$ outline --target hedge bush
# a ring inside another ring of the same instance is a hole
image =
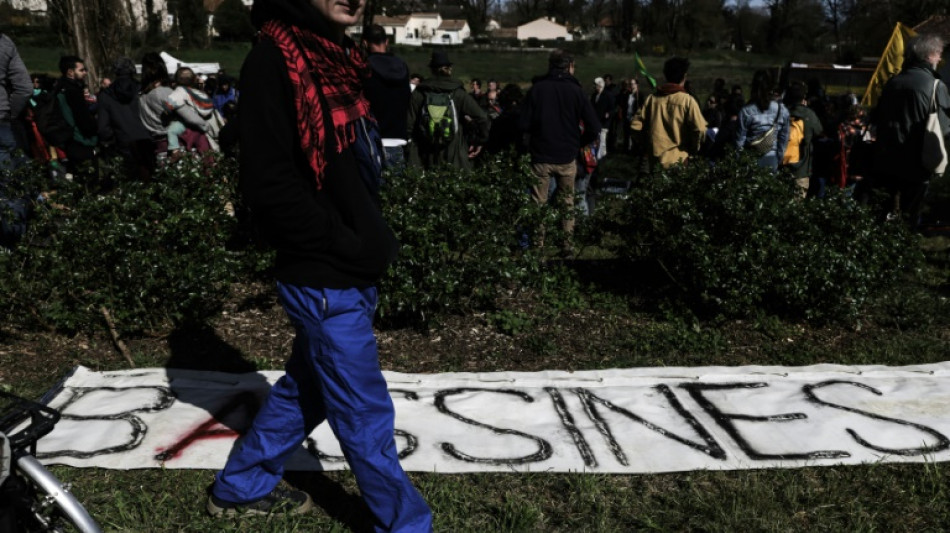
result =
[[[0,254],[0,311],[13,322],[69,331],[104,328],[103,308],[110,314],[120,335],[127,336],[188,324],[204,324],[216,316],[234,281],[261,273],[273,256],[256,249],[239,219],[225,209],[229,203],[241,211],[235,193],[235,161],[222,158],[211,166],[190,159],[164,170],[147,182],[128,180],[113,168],[102,169],[110,189],[95,191],[76,182],[47,183],[45,169],[37,165],[21,170],[13,180],[22,190],[0,192],[11,196],[55,188],[57,193],[39,206],[23,241]],[[657,260],[679,288],[681,297],[700,308],[730,315],[755,315],[763,311],[817,318],[858,316],[870,295],[917,271],[922,257],[917,242],[901,225],[877,223],[866,209],[841,196],[802,202],[791,183],[743,160],[729,160],[714,167],[692,165],[644,175],[628,168],[636,183],[627,197],[618,197],[579,227],[578,236],[592,235],[611,252],[632,260]],[[491,308],[498,296],[529,287],[559,303],[579,294],[575,277],[562,262],[546,261],[547,250],[528,244],[531,228],[546,227],[549,247],[557,247],[560,212],[536,207],[527,192],[533,181],[525,158],[504,154],[489,157],[477,170],[463,172],[450,168],[387,175],[382,197],[384,213],[401,243],[399,256],[381,282],[380,315],[386,319],[429,320],[441,314]]]
[[[158,172],[150,182],[131,180],[118,171],[118,164],[104,163],[100,173],[104,182],[112,182],[109,190],[94,190],[76,180],[45,183],[43,166],[36,165],[26,168],[14,182],[32,184],[33,190],[56,190],[50,201],[38,204],[26,235],[17,246],[0,255],[0,310],[22,322],[67,331],[100,329],[105,325],[103,309],[111,316],[118,334],[126,336],[188,323],[203,323],[216,314],[234,279],[244,273],[240,255],[228,250],[226,244],[239,226],[236,217],[228,213],[226,204],[233,205],[235,166],[232,161],[224,159],[210,166],[186,157],[176,166]]]
[[[790,179],[757,167],[750,158],[731,158],[711,168],[705,163],[678,166],[638,177],[629,195],[598,221],[602,232],[618,236],[612,249],[620,255],[633,260],[656,259],[680,289],[683,297],[698,308],[733,316],[751,316],[763,310],[784,315],[852,320],[859,315],[869,296],[918,271],[922,260],[918,242],[902,225],[877,222],[868,209],[838,193],[821,200],[802,200]]]
[[[400,242],[400,254],[381,283],[380,312],[383,317],[405,317],[425,319],[439,313],[458,312],[490,305],[501,290],[533,284],[540,278],[542,251],[536,247],[524,248],[526,230],[546,221],[551,222],[533,202],[527,192],[533,179],[524,159],[505,154],[493,156],[476,170],[464,171],[449,167],[426,171],[409,168],[404,174],[387,176],[382,196],[385,216]]]

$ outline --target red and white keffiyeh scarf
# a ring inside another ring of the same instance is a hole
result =
[[[326,130],[324,120],[325,114],[329,112],[335,137],[335,145],[338,152],[343,152],[356,138],[355,120],[369,116],[369,103],[362,92],[361,74],[368,69],[365,60],[356,46],[344,47],[310,31],[272,19],[261,28],[262,34],[271,38],[283,54],[294,93],[294,101],[297,112],[297,124],[303,150],[315,174],[318,189],[322,187],[325,166]],[[327,109],[322,108],[321,96],[326,103]]]

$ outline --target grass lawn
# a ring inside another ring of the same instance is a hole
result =
[[[529,88],[532,77],[546,73],[549,50],[534,50],[495,51],[451,49],[447,52],[454,65],[454,75],[467,84],[473,78],[498,80],[502,84],[515,83]],[[774,57],[736,52],[703,52],[691,58],[692,63],[690,78],[701,96],[712,90],[713,80],[719,77],[726,79],[728,84],[749,85],[754,69],[779,67],[784,62]],[[632,76],[639,76],[632,54],[610,53],[591,53],[578,56],[576,74],[586,90],[591,90],[593,79],[606,73],[612,74],[616,82]],[[229,74],[238,75],[245,56],[250,47],[248,43],[220,43],[209,49],[163,50],[186,62],[218,62]],[[30,72],[45,72],[51,75],[58,75],[57,64],[59,57],[66,52],[60,47],[18,46],[21,56]],[[412,71],[428,77],[431,48],[401,47],[394,48],[395,53],[406,61]],[[643,60],[650,74],[661,84],[663,57],[645,56]],[[137,52],[132,57],[139,61],[143,52]],[[649,86],[644,82],[640,87],[645,90]]]

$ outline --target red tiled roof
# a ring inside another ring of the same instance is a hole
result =
[[[382,15],[373,17],[373,23],[378,24],[382,26],[403,26],[407,24],[410,16],[380,16]]]
[[[448,31],[457,31],[462,30],[467,23],[467,21],[458,19],[450,19],[448,20],[443,20],[438,29]]]

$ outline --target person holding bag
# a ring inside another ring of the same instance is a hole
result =
[[[751,101],[740,110],[736,143],[737,148],[749,151],[758,157],[758,165],[776,171],[782,159],[789,140],[789,113],[787,108],[775,99],[773,92],[773,81],[767,71],[759,70],[754,73],[751,89]]]
[[[950,131],[950,93],[945,83],[940,81],[935,69],[941,60],[945,43],[941,37],[933,34],[921,34],[914,38],[905,49],[905,56],[901,71],[886,83],[877,107],[872,114],[871,122],[877,129],[877,147],[874,167],[880,171],[879,179],[874,181],[885,188],[889,196],[888,207],[890,218],[901,218],[913,228],[919,223],[923,204],[931,180],[938,175],[939,165],[924,162],[932,159],[925,153],[928,117],[935,112],[940,138],[945,138]]]

